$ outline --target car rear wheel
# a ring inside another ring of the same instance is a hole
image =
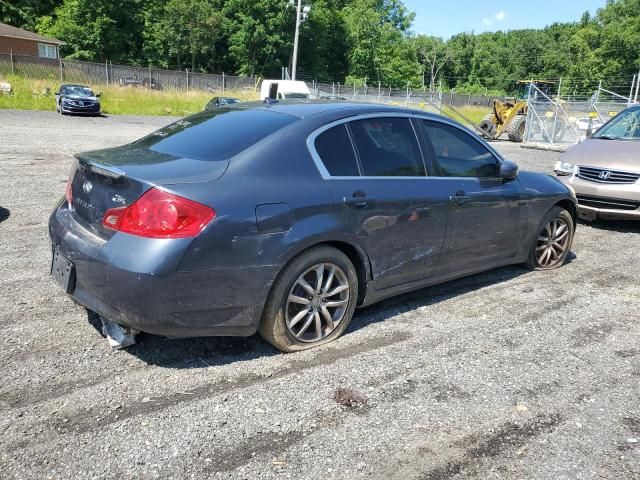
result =
[[[538,270],[549,270],[557,268],[563,265],[572,245],[574,235],[575,225],[572,217],[568,211],[560,207],[553,207],[545,217],[542,223],[542,227],[538,233],[533,243],[526,265],[528,268]]]
[[[357,274],[353,265],[347,256],[335,248],[327,246],[320,246],[307,250],[295,258],[283,269],[273,286],[266,304],[259,330],[262,337],[283,352],[292,352],[312,348],[329,342],[340,336],[346,329],[354,312],[358,296],[358,287]]]

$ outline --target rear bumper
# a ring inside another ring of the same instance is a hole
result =
[[[174,337],[215,336],[249,336],[256,332],[270,283],[266,280],[272,273],[261,268],[232,270],[216,269],[204,271],[177,271],[176,267],[190,243],[191,239],[173,240],[142,239],[119,233],[107,241],[99,239],[76,221],[63,201],[50,216],[49,229],[52,246],[75,264],[75,287],[71,294],[74,301],[116,323],[149,333]]]

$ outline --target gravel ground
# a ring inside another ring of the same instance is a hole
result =
[[[640,479],[640,425],[639,224],[615,223],[579,224],[572,261],[558,271],[529,273],[512,266],[398,297],[357,312],[345,337],[325,347],[292,355],[282,355],[257,337],[172,340],[142,334],[140,343],[127,351],[113,352],[94,327],[96,319],[67,299],[48,277],[50,254],[46,225],[53,203],[62,195],[71,157],[77,151],[117,145],[148,133],[172,119],[146,117],[66,118],[47,112],[0,111],[0,292],[0,478],[177,478],[407,479],[438,480],[463,478],[542,479]],[[495,146],[526,169],[549,171],[558,154],[524,149],[502,141]]]

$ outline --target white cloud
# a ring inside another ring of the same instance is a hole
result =
[[[500,11],[496,13],[491,17],[483,17],[481,21],[482,25],[486,26],[490,26],[503,21],[507,18],[507,14],[504,10],[500,10]]]

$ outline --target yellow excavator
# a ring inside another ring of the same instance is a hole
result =
[[[531,96],[540,100],[543,98],[549,99],[554,82],[539,80],[522,80],[518,82],[518,97],[508,97],[503,100],[494,99],[492,107],[492,113],[485,116],[478,126],[478,128],[487,139],[493,140],[499,138],[503,133],[507,133],[510,141],[515,142],[522,142],[525,134],[528,106],[527,99]]]

